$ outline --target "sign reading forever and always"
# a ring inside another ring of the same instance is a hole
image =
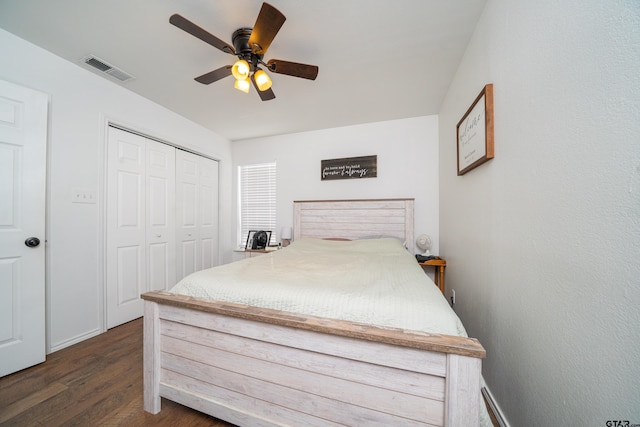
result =
[[[321,180],[351,179],[360,178],[368,178],[377,177],[377,155],[368,156],[347,158],[323,160],[321,162]]]

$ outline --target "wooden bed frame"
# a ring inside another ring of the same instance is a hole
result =
[[[480,387],[481,359],[485,357],[485,351],[476,339],[409,331],[297,314],[230,303],[205,301],[185,296],[156,291],[141,295],[145,302],[144,327],[144,410],[155,414],[161,410],[161,396],[240,426],[391,426],[470,426],[478,424],[481,400]],[[367,235],[396,235],[413,244],[413,199],[395,199],[389,200],[294,202],[296,216],[294,238],[314,234],[312,225],[320,217],[329,237],[359,237]],[[398,215],[405,219],[402,226],[362,228],[363,223],[385,223],[384,217],[392,218],[388,222],[396,225]],[[347,212],[356,220],[344,220]]]
[[[413,254],[414,246],[414,199],[370,199],[368,200],[299,201],[294,201],[294,240],[302,237],[358,239],[365,237],[394,237],[403,240],[408,250]]]

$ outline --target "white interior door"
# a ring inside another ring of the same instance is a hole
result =
[[[180,150],[176,151],[176,185],[177,257],[177,281],[195,271],[216,266],[218,261],[218,162],[210,159]]]
[[[45,236],[46,161],[47,119],[48,95],[6,82],[0,80],[0,377],[44,361],[45,355]]]
[[[175,283],[175,222],[174,218],[175,176],[175,148],[110,126],[108,142],[107,179],[107,231],[106,246],[107,324],[110,328],[143,316],[143,301],[139,298],[140,294],[153,289],[166,289]]]

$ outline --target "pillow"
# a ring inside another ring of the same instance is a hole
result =
[[[404,242],[404,238],[396,237],[398,236],[382,235],[369,235],[367,236],[359,237],[358,241],[359,240],[376,239],[386,238],[390,238],[394,239],[399,240],[402,242]]]
[[[323,238],[322,240],[340,241],[350,241],[353,239],[343,238],[335,237],[337,238]]]
[[[370,235],[368,236],[364,236],[359,238],[359,240],[378,239],[386,238],[393,239],[394,239],[400,242],[404,247],[404,248],[408,250],[407,243],[405,239],[400,237],[395,236],[383,235]]]

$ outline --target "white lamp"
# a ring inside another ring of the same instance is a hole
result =
[[[280,235],[282,246],[285,247],[289,245],[291,241],[292,237],[292,227],[282,227]]]

